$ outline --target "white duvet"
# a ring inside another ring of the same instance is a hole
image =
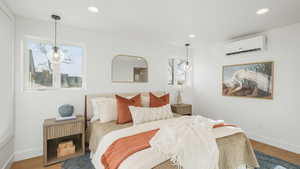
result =
[[[110,145],[116,140],[120,138],[136,134],[163,127],[169,124],[174,123],[177,119],[171,119],[151,122],[122,129],[109,133],[102,138],[97,149],[97,150],[93,156],[92,161],[93,164],[96,169],[105,169],[101,162],[101,157],[105,152]],[[132,155],[122,162],[118,169],[150,169],[165,161],[169,159],[169,157],[162,154],[162,153],[152,149],[153,148],[149,148],[138,152]],[[213,134],[215,138],[219,138],[241,132],[244,132],[240,128],[228,127],[222,127],[213,130]]]

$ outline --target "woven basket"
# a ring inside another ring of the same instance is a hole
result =
[[[63,142],[58,145],[57,151],[57,155],[58,159],[60,157],[62,157],[74,154],[76,149],[75,144],[74,146],[73,141],[66,141],[68,142]]]

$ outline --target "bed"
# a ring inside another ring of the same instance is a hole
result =
[[[220,152],[219,157],[219,168],[222,169],[254,168],[259,166],[257,162],[256,158],[250,143],[247,137],[244,133],[236,133],[232,135],[219,138],[216,141]],[[117,132],[121,130],[125,130],[133,127],[133,123],[128,123],[120,125],[115,123],[115,121],[108,122],[104,123],[97,121],[90,123],[88,121],[92,115],[93,109],[91,105],[91,99],[98,97],[114,97],[114,94],[103,94],[99,95],[86,95],[86,109],[85,115],[86,119],[86,125],[88,136],[89,148],[93,156],[96,152],[98,147],[103,138],[104,137],[114,132]],[[169,159],[164,159],[156,164],[152,169],[178,169]],[[120,95],[124,96],[132,96],[138,93],[126,93]],[[158,95],[162,95],[165,92],[154,92]],[[143,97],[147,97],[148,93],[142,93]],[[98,164],[94,164],[96,169],[102,168],[96,165]],[[181,116],[177,115],[173,118],[178,118]]]

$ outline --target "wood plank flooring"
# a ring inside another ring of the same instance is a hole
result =
[[[21,161],[20,161],[13,163],[12,168],[10,169],[61,169],[61,164],[58,164],[52,165],[48,167],[43,167],[43,157],[41,156],[39,157],[33,158]]]
[[[265,144],[252,140],[251,141],[254,149],[264,153],[284,160],[295,164],[300,165],[300,154],[293,153]],[[11,169],[61,169],[61,164],[58,164],[47,167],[43,167],[43,161],[42,157],[38,157],[34,158],[16,162],[13,164]]]
[[[283,150],[279,148],[262,143],[252,140],[251,141],[253,148],[254,149],[277,158],[287,161],[291,163],[296,164],[300,166],[300,154],[298,154],[284,150]]]

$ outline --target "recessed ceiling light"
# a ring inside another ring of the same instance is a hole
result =
[[[88,10],[93,13],[98,13],[99,12],[98,8],[94,6],[90,6],[89,8],[88,6]]]
[[[262,15],[268,13],[269,11],[269,9],[267,8],[263,8],[258,10],[257,10],[256,14],[258,15]]]
[[[190,33],[189,38],[195,38],[196,36],[197,35],[191,34]]]

